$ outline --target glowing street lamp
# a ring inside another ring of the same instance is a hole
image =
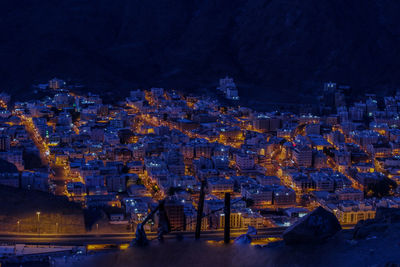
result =
[[[37,212],[36,213],[38,221],[38,233],[40,237],[40,214],[41,214],[39,211]]]

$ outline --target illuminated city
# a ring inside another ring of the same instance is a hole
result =
[[[0,267],[342,267],[400,267],[400,15],[400,0],[288,0],[41,0],[3,1],[0,10],[0,204]]]
[[[253,229],[251,244],[264,244],[281,239],[286,229],[320,206],[334,214],[343,229],[352,229],[358,222],[375,218],[377,209],[400,207],[397,185],[400,181],[400,122],[397,109],[400,102],[400,94],[384,97],[380,109],[375,95],[366,96],[364,101],[346,104],[346,91],[329,81],[321,91],[319,115],[278,111],[260,113],[247,107],[237,106],[227,90],[238,92],[232,78],[220,79],[220,98],[225,104],[203,95],[195,96],[161,88],[131,91],[129,96],[115,104],[103,104],[102,98],[95,94],[81,94],[68,90],[65,81],[54,79],[41,89],[47,96],[39,100],[24,102],[12,102],[6,93],[1,93],[2,123],[0,140],[2,173],[0,184],[30,192],[45,192],[56,197],[64,205],[72,205],[70,213],[38,206],[35,210],[13,213],[2,225],[5,240],[19,239],[23,242],[59,245],[67,243],[86,245],[85,250],[105,249],[104,241],[124,249],[139,242],[161,242],[166,238],[200,238],[240,242],[249,229]],[[145,241],[137,239],[140,231],[145,235]],[[230,219],[224,217],[227,211]]]

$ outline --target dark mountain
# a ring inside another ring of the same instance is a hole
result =
[[[228,74],[233,76],[243,88],[254,88],[251,92],[259,94],[260,90],[279,92],[283,95],[301,91],[306,94],[319,87],[323,81],[332,80],[349,84],[362,90],[369,89],[376,90],[400,87],[400,4],[399,0],[145,0],[18,0],[5,0],[0,5],[0,88],[12,91],[28,87],[31,83],[47,80],[53,76],[80,81],[100,90],[105,89],[162,86],[189,89],[215,86],[217,79]]]

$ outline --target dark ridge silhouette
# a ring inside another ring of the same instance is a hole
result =
[[[32,83],[48,80],[54,76],[81,82],[96,90],[129,89],[137,87],[147,88],[153,86],[194,90],[205,87],[213,88],[219,78],[228,74],[234,76],[241,88],[248,88],[247,94],[268,97],[268,92],[278,92],[283,96],[296,92],[307,94],[320,87],[322,82],[332,80],[352,85],[361,91],[369,90],[377,92],[398,87],[400,83],[400,17],[400,2],[395,0],[307,0],[155,0],[149,1],[127,0],[116,1],[112,0],[23,0],[2,2],[0,10],[0,88],[13,92],[21,89],[28,90]]]

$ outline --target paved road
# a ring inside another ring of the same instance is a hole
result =
[[[60,196],[64,195],[65,187],[66,179],[65,181],[66,176],[66,172],[63,167],[53,167],[54,175],[52,175],[52,180],[53,182],[56,186],[55,191],[55,195],[60,195]]]
[[[0,234],[0,243],[13,243],[36,244],[67,245],[76,245],[99,244],[116,244],[129,243],[134,238],[134,234],[120,233],[115,234],[98,234],[100,235],[93,234],[71,235],[50,235],[48,234],[39,236],[34,234]],[[277,237],[281,236],[285,228],[281,227],[277,228],[260,229],[254,238],[258,238]],[[222,230],[217,230],[213,231],[205,231],[201,233],[201,238],[211,240],[222,240],[224,234]],[[165,236],[166,239],[175,239],[179,233],[182,237],[187,239],[194,239],[194,232],[173,232]],[[234,238],[242,234],[246,233],[246,230],[238,230],[232,229],[231,234],[231,238]],[[146,236],[151,240],[157,237],[156,233],[150,233]]]

